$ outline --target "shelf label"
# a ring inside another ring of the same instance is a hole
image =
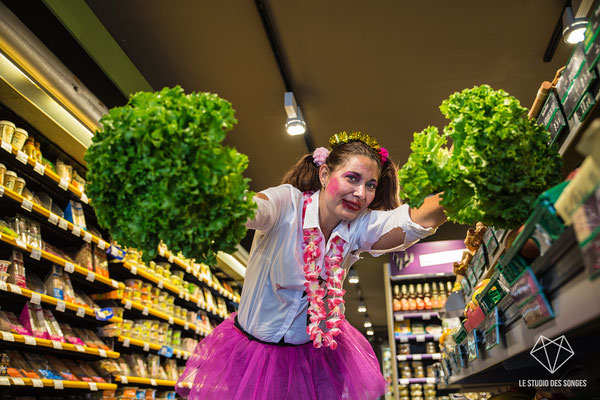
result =
[[[60,218],[58,222],[58,225],[61,229],[66,230],[68,229],[68,223],[65,219],[61,218]]]
[[[57,225],[59,221],[59,216],[51,212],[49,216],[48,221],[54,225]]]
[[[400,336],[400,342],[403,343],[408,343],[409,339],[407,336]]]
[[[9,284],[9,290],[13,293],[20,295],[22,295],[22,292],[20,287],[14,284]]]
[[[22,151],[20,150],[19,149],[16,156],[17,160],[24,164],[27,164],[28,160],[28,155]]]
[[[175,324],[174,323],[174,319],[173,317],[169,317],[168,323],[171,325]]]
[[[184,297],[186,301],[190,301],[190,297],[189,293],[186,293],[185,292]]]
[[[30,302],[34,304],[38,304],[38,306],[41,302],[41,294],[37,292],[32,292]]]
[[[3,141],[1,141],[1,147],[6,151],[10,153],[12,153],[12,145],[10,143]]]
[[[190,329],[189,324],[187,321],[184,323],[184,328],[185,330],[189,330]]]
[[[182,299],[184,298],[184,294],[183,290],[180,290],[178,296],[180,296],[178,297]]]
[[[107,355],[106,350],[102,349],[98,349],[98,352],[101,357],[105,357],[106,359]]]
[[[16,242],[17,246],[26,250],[27,250],[27,246],[25,242],[21,241],[20,239],[16,239]]]
[[[408,359],[406,355],[399,355],[398,358],[399,361],[406,361]]]
[[[125,384],[129,383],[128,382],[127,376],[120,376],[120,379],[121,383]]]
[[[60,390],[64,389],[64,386],[62,380],[55,380],[53,381],[54,385],[54,389],[56,389]]]
[[[31,379],[31,380],[33,387],[42,387],[44,386],[42,380],[40,379]]]
[[[89,385],[89,389],[92,391],[98,391],[98,388],[96,383],[94,382],[90,382],[88,383]]]
[[[128,338],[124,338],[123,343],[123,347],[129,347],[130,345],[130,339]]]
[[[420,354],[416,354],[412,356],[412,359],[415,360],[422,360],[422,355]]]
[[[432,316],[432,314],[430,313],[425,313],[422,315],[422,319],[425,320],[430,320]]]
[[[161,289],[164,287],[163,281],[162,280],[157,282],[157,287]]]
[[[2,281],[0,281],[0,290],[7,291],[8,289],[6,282]]]
[[[400,384],[403,385],[408,385],[410,383],[410,379],[402,378],[404,379],[400,379]]]
[[[146,316],[149,314],[149,310],[148,307],[144,307],[142,311],[142,313],[145,317]]]
[[[66,178],[61,178],[61,180],[59,182],[58,186],[62,189],[66,191],[68,189],[69,183],[69,179],[65,177]]]
[[[177,359],[181,359],[182,358],[182,354],[181,351],[177,351],[176,353],[176,357]]]
[[[74,271],[74,264],[70,262],[65,262],[64,270],[69,273],[73,273]]]
[[[83,203],[88,204],[89,202],[89,200],[86,194],[82,192],[82,194],[80,198]]]
[[[85,348],[81,345],[75,345],[76,350],[80,352],[86,352]]]
[[[131,274],[136,275],[137,275],[137,267],[135,265],[131,265],[130,270]]]
[[[14,385],[24,386],[25,384],[22,378],[15,377],[11,377],[11,379]]]
[[[147,342],[145,342],[143,346],[143,350],[147,352],[151,351],[150,350],[150,344]]]
[[[199,308],[203,308],[202,305],[202,304],[200,299],[198,299],[197,303],[196,301],[196,306]]]
[[[183,354],[183,359],[185,360],[189,360],[188,359],[190,355],[190,353],[186,352]]]
[[[131,309],[132,307],[132,302],[130,300],[126,300],[124,306],[125,309]]]
[[[159,247],[159,255],[162,257],[166,256],[165,255],[165,251],[163,247],[161,247],[163,246]]]
[[[174,262],[174,258],[173,254],[170,254],[168,258],[168,260],[171,264],[172,263]]]
[[[53,348],[59,350],[63,350],[62,342],[56,341],[52,341]]]
[[[87,281],[94,282],[95,278],[95,273],[92,271],[88,271],[86,278]]]
[[[11,385],[10,381],[8,377],[0,377],[0,386],[9,386]]]
[[[84,235],[83,240],[88,243],[91,243],[92,239],[92,235],[88,232],[84,232]]]
[[[40,175],[42,175],[42,177],[45,173],[45,165],[40,163],[37,160],[34,167],[34,171]]]
[[[4,193],[4,186],[0,185],[0,197],[2,197]]]
[[[432,359],[437,360],[441,359],[441,353],[434,353],[436,354],[432,354]]]
[[[40,260],[42,255],[41,249],[33,247],[31,253],[30,252],[30,257],[36,260]]]
[[[200,327],[196,327],[195,333],[199,335],[201,334],[201,330]]]
[[[435,384],[437,382],[436,378],[432,377],[427,377],[426,380],[427,383],[430,384]]]
[[[24,198],[22,201],[21,206],[21,208],[25,209],[26,211],[31,212],[32,210],[33,203],[29,200]]]
[[[66,303],[62,300],[57,300],[56,309],[58,311],[64,312],[66,308]]]
[[[118,282],[116,280],[112,279],[111,280],[111,284],[113,288],[118,288],[119,286]]]
[[[150,382],[152,386],[157,386],[157,383],[155,379],[150,379]]]
[[[187,274],[188,273],[191,273],[192,269],[192,267],[188,265],[186,269]]]
[[[105,250],[106,248],[106,242],[104,240],[100,239],[99,240],[97,245],[101,250]]]
[[[86,309],[82,307],[78,307],[76,314],[79,317],[84,317],[86,313],[85,310]]]
[[[81,233],[81,228],[77,225],[74,224],[71,233],[76,236],[79,237],[80,237]]]
[[[13,342],[15,341],[14,336],[12,333],[4,331],[2,331],[1,334],[2,334],[2,338],[4,341]]]
[[[425,339],[425,335],[417,335],[416,337],[416,341],[419,342],[424,342],[426,338]]]

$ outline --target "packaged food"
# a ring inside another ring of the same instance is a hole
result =
[[[212,294],[209,289],[205,288],[203,288],[204,295],[205,299],[205,301],[209,309],[216,309],[216,305],[213,298]]]
[[[85,382],[95,382],[84,370],[81,366],[81,361],[77,362],[73,360],[69,359],[62,359],[63,362],[71,373],[79,380]],[[96,375],[96,373],[93,374]]]
[[[92,378],[92,380],[98,383],[106,383],[106,380],[101,376],[100,371],[98,371],[87,363],[85,362],[80,362],[78,365],[83,371],[87,376]]]
[[[21,195],[25,186],[26,182],[23,178],[17,177],[15,181],[15,183],[13,189],[17,194]]]
[[[31,334],[28,330],[24,328],[15,315],[15,314],[9,311],[0,311],[0,330],[3,331],[10,332],[16,334],[22,335],[31,336]]]
[[[65,301],[66,301],[85,306],[85,304],[78,301],[75,295],[69,274],[63,269],[62,273],[62,277],[64,282],[64,295]]]
[[[145,378],[149,378],[148,371],[146,365],[142,356],[138,354],[130,354],[123,357],[130,369],[133,376]]]
[[[94,310],[100,308],[89,296],[82,291],[78,290],[79,291],[75,291],[75,297],[77,301],[78,304],[81,304],[85,306]]]
[[[76,335],[72,328],[67,324],[63,323],[59,323],[59,326],[63,335],[64,339],[69,343],[76,345],[85,345],[84,341]]]
[[[73,170],[71,166],[66,164],[60,160],[57,160],[56,165],[56,172],[59,176],[62,179],[64,179],[71,183],[72,177],[72,170]]]
[[[36,148],[35,155],[35,159],[40,163],[42,163],[43,159],[41,150],[39,141],[38,143],[37,141],[35,144],[35,150]]]
[[[150,354],[146,356],[146,364],[149,376],[149,377],[157,379],[164,379],[167,377],[165,376],[161,376],[159,368],[160,368],[160,356],[156,354]]]
[[[41,227],[39,223],[26,218],[27,226],[27,243],[36,248],[42,249],[43,243],[41,235]]]
[[[14,369],[7,375],[15,377],[21,376],[19,377],[34,379],[40,379],[40,375],[36,371],[25,359],[18,351],[10,350],[5,353],[8,358],[8,364],[9,369]],[[17,375],[14,370],[19,374]]]
[[[84,243],[78,252],[75,258],[75,262],[81,266],[88,269],[88,270],[93,271],[94,269],[92,255],[92,246],[88,243]]]
[[[7,280],[10,283],[12,283],[22,288],[27,288],[26,282],[26,278],[25,267],[23,261],[23,256],[21,252],[17,251],[13,251],[11,258],[11,263],[8,270],[9,276]]]
[[[35,159],[36,151],[33,138],[29,137],[26,141],[22,149],[25,154],[29,157],[33,159]]]
[[[137,289],[141,290],[142,285],[142,281],[139,279],[128,279],[124,281],[125,285],[133,289]]]
[[[84,191],[86,183],[85,179],[80,176],[75,169],[74,171],[73,169],[72,180],[72,184],[76,187],[82,192]]]
[[[13,122],[5,120],[1,120],[0,123],[0,134],[1,140],[7,143],[11,143],[14,132],[16,128],[15,124]]]
[[[106,252],[98,247],[94,245],[93,255],[93,259],[94,271],[98,274],[107,278],[109,278],[108,264]]]
[[[17,174],[13,171],[6,171],[4,175],[4,186],[9,189],[14,191],[14,188],[15,182],[17,178]]]
[[[28,137],[28,132],[21,128],[15,128],[11,142],[11,144],[18,150],[22,150],[23,147]]]
[[[6,171],[7,170],[5,165],[0,163],[0,185],[4,185],[4,178]]]
[[[19,320],[25,329],[27,329],[34,337],[42,339],[49,339],[49,334],[46,330],[46,327],[44,321],[44,315],[41,306],[28,302],[24,307],[19,317]]]
[[[86,229],[86,222],[83,210],[82,204],[76,201],[70,200],[64,212],[64,218],[68,221],[82,228],[82,229]]]
[[[63,380],[74,381],[78,381],[77,377],[76,377],[62,361],[52,355],[46,354],[45,357],[47,359],[52,370],[57,372],[61,376]]]
[[[65,296],[64,293],[65,289],[65,285],[64,281],[62,277],[63,270],[61,266],[56,265],[52,265],[51,271],[46,279],[44,286],[48,295],[60,300],[65,300]]]
[[[7,260],[0,260],[0,281],[6,282],[9,275],[9,268],[11,264],[11,261]]]
[[[122,367],[122,363],[112,359],[102,359],[94,364],[100,375],[104,376],[108,376],[114,374],[132,375],[131,374],[128,367],[125,371]]]
[[[50,310],[43,309],[44,322],[46,329],[49,334],[49,340],[59,341],[65,343],[66,341],[63,334],[61,329],[58,323]]]

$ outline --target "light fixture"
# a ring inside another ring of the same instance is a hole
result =
[[[372,336],[374,335],[374,331],[372,329],[368,329],[366,332],[366,333],[368,336]]]
[[[287,133],[291,135],[300,135],[306,133],[306,122],[305,122],[299,106],[297,104],[293,92],[286,92],[284,95],[284,108],[286,112],[287,116],[287,120],[285,126]]]
[[[361,301],[357,309],[358,312],[361,313],[366,313],[367,311],[367,309],[365,303],[362,301]]]
[[[360,280],[358,275],[356,271],[354,270],[352,270],[349,272],[348,281],[350,284],[358,284]]]
[[[368,320],[365,320],[364,324],[363,324],[365,328],[369,328],[373,326],[372,325],[371,321],[367,319]]]
[[[563,15],[563,40],[568,44],[576,44],[581,42],[584,40],[586,29],[587,29],[588,21],[586,18],[574,18],[572,7],[569,4],[565,9]]]

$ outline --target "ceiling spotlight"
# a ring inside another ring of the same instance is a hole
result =
[[[572,7],[570,5],[565,8],[563,15],[563,39],[566,43],[571,44],[581,43],[584,39],[586,30],[587,29],[588,21],[586,18],[574,18]]]
[[[355,270],[352,270],[349,272],[348,281],[351,284],[358,284],[360,280],[358,275]]]
[[[374,331],[372,329],[368,329],[366,332],[367,335],[372,336],[374,335]]]
[[[364,323],[364,327],[367,328],[373,327],[372,326],[372,325],[371,321],[367,319]]]
[[[361,301],[357,309],[358,312],[361,313],[366,313],[367,311],[366,305],[365,305],[363,301]]]
[[[291,135],[300,135],[306,133],[306,122],[305,122],[300,109],[296,102],[293,92],[286,92],[284,96],[284,108],[286,112],[287,116],[287,120],[285,126],[287,132]]]

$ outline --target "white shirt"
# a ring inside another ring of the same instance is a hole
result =
[[[285,343],[302,344],[311,340],[306,331],[308,302],[307,297],[303,296],[305,279],[302,260],[303,228],[317,228],[321,231],[319,224],[319,192],[313,193],[312,200],[307,206],[303,227],[302,224],[303,194],[291,185],[285,184],[262,191],[270,200],[253,197],[258,206],[254,219],[246,224],[247,228],[256,230],[248,263],[238,313],[238,321],[245,331],[262,341],[278,343],[283,336]],[[359,259],[358,254],[364,250],[375,256],[389,252],[404,250],[422,238],[436,232],[433,228],[426,229],[410,220],[408,205],[403,205],[391,211],[365,211],[351,222],[341,221],[333,231],[328,242],[321,241],[321,253],[316,265],[323,265],[323,257],[330,248],[332,240],[339,235],[345,242],[342,266],[346,271]],[[405,243],[396,247],[385,250],[371,250],[372,245],[388,232],[399,227],[405,232]]]

